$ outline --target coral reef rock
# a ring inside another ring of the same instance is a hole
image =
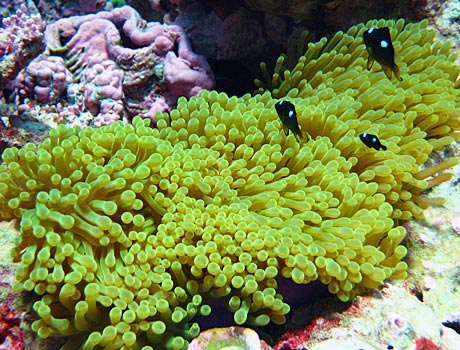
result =
[[[259,337],[255,331],[251,329],[239,327],[229,327],[227,328],[215,328],[203,332],[190,343],[188,350],[212,350],[216,349],[241,350],[273,350],[264,341],[259,339]]]
[[[135,10],[128,6],[103,11],[93,14],[64,18],[48,25],[45,34],[47,51],[28,66],[24,74],[19,77],[16,82],[23,104],[22,110],[34,114],[38,120],[43,118],[55,107],[58,113],[46,123],[67,123],[71,125],[105,125],[117,120],[139,115],[151,119],[154,126],[154,114],[158,111],[168,111],[174,106],[179,95],[189,97],[197,94],[203,89],[212,89],[214,82],[212,72],[205,58],[193,52],[184,32],[179,26],[144,22]]]
[[[5,85],[14,79],[20,70],[25,66],[36,56],[42,51],[45,45],[43,35],[45,24],[42,20],[40,15],[36,14],[30,14],[28,8],[22,4],[15,14],[2,19],[2,28],[0,28],[0,85],[3,89]]]

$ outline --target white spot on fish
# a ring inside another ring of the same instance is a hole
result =
[[[387,41],[386,40],[382,40],[380,43],[381,47],[383,48],[387,48],[389,45]]]

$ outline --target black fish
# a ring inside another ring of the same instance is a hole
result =
[[[300,129],[297,118],[295,107],[291,102],[284,100],[280,100],[275,104],[275,108],[278,114],[278,115],[282,122],[285,135],[289,135],[289,130],[292,131],[296,139],[300,142],[305,142],[308,140],[308,136]]]
[[[359,137],[364,144],[370,148],[373,148],[377,150],[384,149],[382,150],[387,150],[387,147],[381,143],[377,136],[372,134],[364,133],[363,133],[359,135]]]
[[[380,63],[387,77],[391,80],[393,71],[398,80],[402,80],[398,67],[395,62],[394,57],[395,52],[392,43],[388,26],[382,28],[371,28],[364,32],[363,36],[365,44],[369,53],[367,67],[368,71],[372,67],[374,60]]]

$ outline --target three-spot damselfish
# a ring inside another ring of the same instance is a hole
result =
[[[367,66],[368,71],[372,67],[374,60],[380,63],[386,75],[390,80],[392,77],[392,73],[394,73],[398,80],[402,80],[398,67],[395,62],[394,58],[395,52],[392,44],[390,32],[388,27],[376,28],[372,27],[364,32],[363,36],[366,47],[369,54]]]
[[[275,104],[275,108],[279,117],[281,120],[283,125],[283,129],[286,135],[289,135],[289,130],[292,131],[296,139],[300,142],[307,142],[308,138],[307,134],[303,132],[300,128],[298,123],[296,110],[294,105],[290,102],[286,100],[280,100]]]
[[[372,134],[364,133],[363,133],[359,135],[359,137],[364,144],[370,148],[374,148],[376,150],[381,150],[379,149],[387,150],[387,147],[381,143],[377,136]]]

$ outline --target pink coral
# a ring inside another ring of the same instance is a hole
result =
[[[177,56],[172,52],[168,52],[164,60],[164,79],[168,85],[170,95],[176,98],[182,96],[190,97],[199,93],[203,88],[211,88],[211,86],[208,82],[207,76],[203,74],[203,70],[201,69],[200,60],[194,62]]]
[[[22,5],[15,15],[2,19],[3,28],[0,28],[0,84],[4,84],[14,79],[20,69],[29,63],[44,47],[43,38],[43,31],[45,27],[45,23],[41,19],[40,15],[29,15],[26,5]]]
[[[97,116],[92,125],[99,126],[109,124],[119,119],[124,113],[122,100],[123,94],[122,86],[123,76],[123,72],[112,60],[105,60],[101,61],[98,57],[89,58],[89,67],[85,70],[84,75],[85,84],[84,91],[84,103],[90,112]]]
[[[92,124],[96,125],[109,123],[121,117],[139,115],[150,119],[154,122],[154,112],[168,110],[174,106],[179,96],[190,96],[198,94],[202,89],[212,89],[214,85],[214,77],[209,65],[204,57],[193,52],[190,44],[184,32],[179,26],[145,22],[133,8],[125,6],[111,11],[103,11],[93,14],[60,19],[46,28],[45,37],[49,54],[58,53],[65,56],[66,64],[73,76],[73,85],[68,87],[68,103],[76,103],[81,111],[88,110],[94,116]],[[36,80],[30,79],[36,85],[31,89],[44,95],[48,90],[35,89],[40,83]],[[51,72],[47,71],[39,74],[47,76]],[[78,95],[83,93],[83,99]]]
[[[34,97],[41,102],[56,102],[65,92],[68,84],[72,83],[72,77],[66,66],[64,61],[61,57],[53,56],[49,56],[42,54],[31,62],[24,71],[20,73],[16,79],[16,84],[19,93],[23,96]]]

